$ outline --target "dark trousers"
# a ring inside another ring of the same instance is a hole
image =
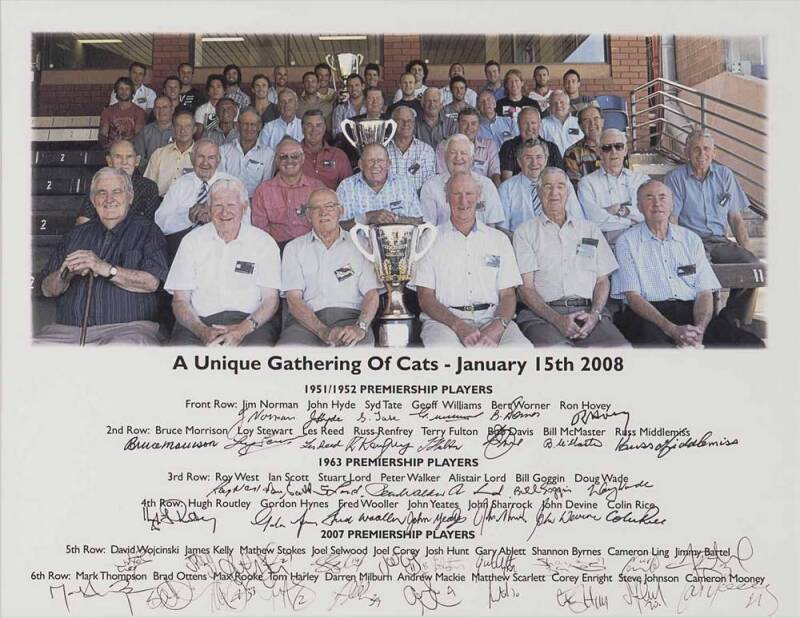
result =
[[[758,258],[751,252],[725,237],[711,236],[703,239],[704,247],[709,260],[713,264],[720,264],[759,263]],[[731,289],[726,305],[720,315],[729,320],[742,320],[747,316],[748,308],[756,292],[756,288],[744,288],[740,289]]]
[[[244,338],[240,346],[274,346],[280,331],[280,312],[276,312],[272,319]],[[248,313],[233,311],[225,311],[200,318],[206,326],[218,325],[225,326],[233,325],[241,322],[248,317]],[[202,345],[201,340],[193,333],[176,321],[174,332],[168,345]]]
[[[620,330],[635,347],[667,347],[676,345],[674,340],[665,333],[655,324],[643,318],[627,307],[615,321]],[[765,347],[761,339],[718,316],[714,316],[706,328],[703,339],[703,345],[707,347]],[[665,317],[676,325],[688,325],[694,323],[694,301],[671,300],[650,303]]]

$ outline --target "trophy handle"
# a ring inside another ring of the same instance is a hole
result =
[[[355,222],[353,227],[351,228],[350,233],[351,239],[356,248],[374,265],[376,260],[375,261],[374,249],[370,245],[371,252],[368,253],[363,247],[358,234],[359,231],[363,231],[369,243],[370,237],[370,227],[361,223]]]
[[[330,88],[336,90],[336,81],[335,76],[336,70],[334,66],[333,57],[330,53],[325,56],[326,65],[327,64],[330,70],[331,81]]]
[[[385,121],[386,125],[384,129],[383,145],[386,146],[391,142],[396,132],[397,128],[397,123],[392,119]],[[387,139],[386,134],[388,129],[389,134]]]
[[[358,53],[356,55],[358,59],[358,67],[359,71],[361,67],[362,66],[364,57],[362,54]]]
[[[344,119],[341,124],[340,127],[343,134],[348,141],[356,150],[360,150],[357,144],[357,137],[355,128],[357,123],[349,119]],[[348,133],[348,127],[352,133],[352,138],[350,133]]]
[[[438,232],[435,226],[427,222],[425,222],[417,226],[417,241],[412,249],[413,250],[412,263],[415,264],[430,250],[434,243]],[[430,230],[430,240],[422,251],[417,251],[417,246],[422,235],[426,230]]]
[[[332,55],[328,53],[325,57],[325,60],[328,65],[332,71],[335,71],[334,64],[334,60]]]

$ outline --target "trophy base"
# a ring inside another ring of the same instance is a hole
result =
[[[381,319],[378,326],[376,346],[383,348],[391,348],[408,347],[413,340],[414,330],[414,318],[411,317],[396,319]]]

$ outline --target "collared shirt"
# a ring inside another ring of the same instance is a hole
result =
[[[498,191],[505,217],[505,228],[514,232],[521,224],[542,213],[542,207],[539,199],[533,197],[538,188],[536,183],[523,174],[518,174],[501,183]],[[577,220],[585,218],[574,189],[570,184],[568,191],[566,210],[568,217]]]
[[[289,123],[280,117],[266,124],[262,129],[259,139],[259,143],[274,150],[286,134],[298,141],[303,139],[301,120],[295,116]]]
[[[568,176],[573,183],[577,185],[581,178],[590,174],[599,169],[601,164],[599,155],[594,148],[587,145],[585,137],[574,144],[567,149],[564,154],[564,162]]]
[[[430,145],[416,138],[412,138],[412,142],[405,152],[401,152],[393,140],[387,145],[387,149],[391,163],[392,172],[397,176],[408,177],[413,183],[418,192],[426,181],[436,173],[436,164],[434,152]]]
[[[151,180],[142,176],[136,169],[131,179],[133,187],[134,195],[130,211],[133,213],[140,215],[151,221],[154,221],[154,214],[161,202],[157,185]],[[78,215],[91,219],[97,217],[97,212],[90,200],[89,194],[85,198]]]
[[[497,146],[493,139],[486,139],[477,137],[474,146],[474,153],[472,170],[481,175],[488,177],[495,175],[500,176],[499,154]],[[441,141],[437,148],[437,171],[440,173],[446,171],[445,150],[445,143]]]
[[[431,249],[418,264],[412,287],[424,287],[434,290],[436,299],[447,307],[455,307],[486,303],[498,305],[500,290],[519,286],[522,282],[511,243],[505,234],[478,221],[466,237],[449,220],[437,227],[437,236]]]
[[[713,161],[706,176],[702,181],[693,175],[690,164],[686,164],[671,171],[663,181],[671,189],[673,196],[673,216],[678,217],[679,223],[703,237],[712,236],[727,236],[727,219],[730,212],[743,212],[749,205],[749,200],[739,184],[733,172],[724,166]]]
[[[245,185],[251,199],[257,187],[264,181],[272,177],[274,160],[274,152],[270,149],[263,146],[257,142],[246,154],[243,150],[240,142],[238,138],[232,143],[226,144],[220,149],[221,160],[219,170],[239,178]]]
[[[213,141],[220,147],[227,144],[231,144],[239,139],[239,131],[237,127],[232,128],[227,135],[221,129],[218,125],[204,131],[202,137]]]
[[[296,116],[302,119],[305,112],[309,110],[320,110],[322,113],[327,124],[328,122],[329,124],[333,109],[333,103],[325,100],[317,95],[316,95],[310,100],[305,99],[302,94],[298,99],[298,108],[297,106]]]
[[[422,212],[416,190],[411,180],[407,177],[397,176],[390,172],[385,183],[379,191],[375,192],[367,183],[360,172],[342,181],[336,191],[338,197],[345,210],[341,220],[354,219],[359,222],[365,223],[364,215],[368,212],[384,209],[401,216],[414,217],[424,217]]]
[[[275,241],[262,231],[249,225],[243,219],[237,238],[227,243],[220,238],[213,224],[204,225],[193,230],[183,238],[164,286],[168,292],[185,291],[190,292],[191,305],[199,316],[204,317],[224,311],[237,311],[252,314],[263,302],[262,288],[281,290],[280,255]]]
[[[481,115],[478,134],[478,138],[486,138],[493,139],[499,149],[505,141],[509,140],[519,135],[519,127],[512,119],[503,117],[495,116],[494,120],[490,121]]]
[[[337,136],[341,131],[341,123],[346,119],[351,119],[356,116],[362,114],[366,114],[367,111],[364,103],[358,108],[354,107],[351,101],[349,101],[345,104],[340,104],[335,107],[332,115],[331,128],[333,136]]]
[[[568,215],[564,224],[560,227],[542,213],[520,225],[514,235],[513,244],[520,274],[534,272],[534,288],[546,303],[566,297],[575,296],[591,300],[598,277],[610,274],[617,269],[618,265],[610,248],[602,233],[594,223],[581,219],[574,219]]]
[[[190,157],[194,147],[194,141],[184,152],[180,151],[176,144],[172,142],[156,150],[151,156],[144,174],[148,178],[156,182],[160,196],[164,196],[175,181],[186,174],[193,172],[193,165]]]
[[[699,291],[720,289],[720,284],[706,256],[702,241],[692,230],[670,224],[666,240],[660,240],[650,230],[644,222],[621,234],[616,243],[616,255],[620,268],[612,276],[612,296],[623,299],[626,292],[636,292],[649,302],[672,300],[694,301]]]
[[[489,82],[487,82],[480,88],[479,92],[488,91],[492,93],[496,101],[501,99],[506,96],[506,92],[504,86],[495,87],[494,85]]]
[[[157,97],[155,91],[142,83],[133,94],[131,101],[140,108],[146,111],[153,108]],[[115,91],[111,92],[109,105],[115,105],[118,101]]]
[[[352,175],[352,167],[346,153],[342,150],[323,142],[322,150],[313,153],[304,140],[302,144],[305,157],[302,169],[305,175],[319,180],[329,188],[335,190],[341,181]]]
[[[499,155],[501,171],[511,171],[513,175],[520,174],[520,168],[516,156],[516,149],[522,141],[521,135],[518,135],[513,138],[504,142],[500,149]],[[548,148],[548,166],[564,169],[564,161],[557,145],[545,139],[540,138]]]
[[[240,87],[236,86],[237,87],[227,90],[226,89],[225,97],[229,98],[235,101],[238,106],[239,110],[241,110],[251,105],[251,99]]]
[[[639,187],[649,180],[649,176],[623,168],[618,176],[612,176],[602,168],[584,177],[578,183],[577,194],[586,218],[596,223],[603,232],[623,230],[645,220],[637,206],[637,192]],[[631,212],[626,216],[612,215],[604,209],[615,204],[625,204]]]
[[[187,109],[194,113],[205,101],[205,95],[199,90],[193,87],[191,87],[188,91],[179,93],[179,107]]]
[[[252,206],[252,224],[268,233],[277,242],[282,243],[307,233],[312,228],[305,213],[299,212],[306,203],[311,192],[325,186],[320,180],[303,175],[298,184],[289,186],[278,174],[274,177],[260,184],[253,195]]]
[[[423,186],[420,192],[420,200],[425,220],[435,225],[441,225],[450,220],[450,209],[445,192],[445,185],[450,176],[449,172],[445,171],[430,178]],[[476,217],[480,222],[505,227],[505,218],[497,189],[492,181],[485,176],[472,172],[472,177],[478,182],[481,193],[476,211]]]
[[[313,231],[293,240],[284,248],[282,269],[282,291],[302,290],[304,302],[315,312],[327,308],[347,308],[360,310],[366,293],[380,287],[373,264],[367,260],[354,245],[349,234],[340,228],[339,236],[328,249]]]
[[[414,96],[420,101],[425,91],[427,90],[428,86],[424,84],[414,90]],[[403,98],[403,94],[402,90],[398,88],[393,98],[393,102],[397,102]]]
[[[203,182],[194,171],[178,179],[171,186],[155,214],[155,222],[166,236],[189,228],[194,225],[189,218],[189,211],[196,204]],[[233,179],[232,175],[222,172],[218,169],[208,182],[209,189],[218,179]]]
[[[138,169],[143,172],[146,169],[149,159],[156,150],[166,145],[174,140],[174,127],[170,124],[165,128],[160,128],[157,123],[153,122],[146,125],[136,136],[133,141],[136,152],[141,157]]]
[[[453,101],[453,96],[449,85],[440,88],[442,106],[445,106],[449,104]],[[466,91],[466,94],[464,99],[467,105],[473,107],[477,107],[477,93],[472,89],[468,87]]]
[[[440,112],[438,121],[432,126],[428,125],[423,116],[419,116],[416,120],[415,136],[435,149],[442,140],[454,134],[457,130],[457,125],[455,121]]]
[[[100,258],[115,266],[149,273],[161,282],[166,278],[168,268],[166,250],[166,243],[163,235],[153,222],[131,212],[110,231],[96,218],[67,232],[51,255],[41,275],[45,276],[60,269],[66,256],[77,250],[91,250]],[[158,298],[156,293],[143,293],[127,291],[102,277],[94,277],[92,296],[88,322],[89,326],[121,323],[144,320],[157,322],[158,308]],[[64,293],[56,298],[56,323],[71,326],[82,326],[86,299],[85,278],[76,276]]]
[[[573,116],[569,115],[563,124],[559,119],[552,115],[542,118],[539,133],[543,138],[556,144],[562,157],[569,146],[577,142],[584,137],[584,135],[578,124],[577,118]]]

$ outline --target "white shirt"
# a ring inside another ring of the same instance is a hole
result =
[[[250,198],[252,198],[255,190],[260,183],[271,178],[274,172],[274,151],[262,145],[258,142],[246,153],[243,152],[239,139],[236,139],[233,143],[225,144],[220,150],[221,157],[220,170],[238,178],[245,184]]]
[[[274,151],[281,140],[286,134],[300,142],[303,138],[301,119],[295,116],[288,124],[280,117],[266,124],[262,129],[259,139],[260,144],[273,150]]]
[[[374,267],[354,245],[349,234],[340,228],[339,238],[328,248],[312,231],[289,242],[284,249],[282,269],[282,291],[299,290],[303,292],[303,299],[314,312],[327,308],[348,308],[361,310],[364,295],[371,290],[381,288]]]
[[[154,90],[143,84],[141,84],[133,94],[131,101],[136,105],[146,111],[153,108],[157,96]],[[116,95],[116,92],[112,91],[110,98],[110,106],[118,102]]]
[[[542,213],[520,225],[514,235],[513,245],[519,269],[522,274],[534,272],[534,288],[546,303],[570,296],[577,296],[591,301],[598,277],[610,274],[619,267],[603,234],[595,224],[584,219],[575,219],[568,215],[565,224],[560,227]]]
[[[252,314],[263,302],[262,288],[280,290],[281,285],[279,249],[274,240],[265,232],[248,224],[243,219],[237,238],[227,244],[219,237],[213,224],[204,225],[187,234],[182,240],[164,286],[168,292],[183,291],[191,292],[191,305],[200,317],[204,317],[224,311],[239,311]]]
[[[649,180],[649,176],[623,168],[618,177],[609,175],[602,167],[586,176],[582,177],[578,184],[577,193],[586,218],[596,223],[603,232],[622,230],[626,229],[644,220],[643,216],[638,209],[637,202],[637,192],[639,187]],[[604,209],[615,204],[626,204],[631,212],[626,216],[612,215]]]
[[[189,218],[189,211],[196,203],[203,182],[194,171],[177,179],[170,187],[155,214],[155,222],[166,236],[189,228],[194,225]],[[215,181],[221,179],[232,179],[232,175],[217,171],[208,182],[209,190]],[[249,212],[246,219],[249,221]]]
[[[418,264],[412,286],[434,289],[437,300],[447,307],[456,307],[487,303],[496,305],[499,301],[499,290],[519,286],[522,282],[511,243],[505,234],[478,221],[466,237],[449,221],[437,227],[437,236],[431,249]]]
[[[541,120],[539,135],[543,138],[556,144],[562,156],[568,147],[582,139],[584,135],[578,124],[577,117],[570,115],[563,124],[559,119],[554,116],[547,116]]]
[[[441,225],[450,219],[450,210],[445,193],[445,185],[450,175],[448,171],[431,177],[422,187],[420,193],[420,201],[425,220],[435,225]],[[497,189],[492,181],[485,176],[471,172],[472,177],[478,182],[481,192],[479,200],[479,206],[476,210],[476,216],[479,221],[486,224],[496,224],[502,227],[505,221],[505,217]],[[480,207],[481,202],[484,206]]]

